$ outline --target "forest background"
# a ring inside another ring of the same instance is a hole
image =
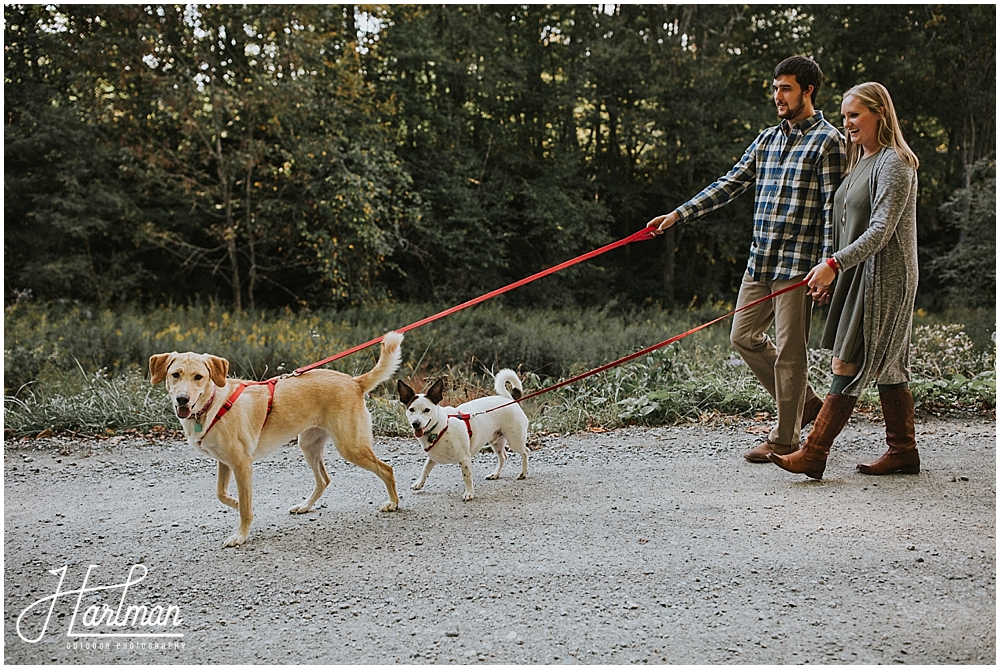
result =
[[[861,81],[879,80],[892,94],[907,139],[921,159],[919,204],[920,314],[943,314],[937,321],[962,320],[978,354],[993,349],[996,292],[995,203],[996,110],[995,5],[5,5],[4,279],[5,395],[54,371],[135,368],[152,352],[175,343],[228,355],[245,354],[247,374],[326,357],[336,343],[354,344],[632,233],[654,216],[670,211],[730,168],[759,131],[777,121],[769,93],[774,65],[790,54],[814,56],[827,76],[816,106],[838,127],[841,93]],[[678,326],[733,302],[749,251],[752,196],[714,214],[519,289],[462,326],[495,343],[489,330],[525,324],[520,345],[476,353],[490,361],[557,376],[665,339],[664,313]],[[441,334],[410,349],[440,365],[457,363],[470,352]],[[281,332],[256,333],[280,318],[292,322],[316,350],[280,348]],[[564,359],[529,342],[568,336],[559,327],[576,320]],[[226,337],[192,333],[188,323],[221,323],[243,322]],[[627,324],[656,323],[618,339]],[[333,337],[330,331],[349,321],[353,329]]]

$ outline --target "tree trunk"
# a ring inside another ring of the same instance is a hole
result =
[[[239,266],[238,241],[238,225],[233,219],[232,194],[231,185],[225,162],[221,138],[221,132],[216,131],[215,147],[221,199],[225,222],[224,234],[231,273],[231,282],[234,299],[234,307],[237,312],[242,312],[241,281]]]
[[[238,257],[235,230],[231,229],[227,235],[227,253],[231,266],[231,278],[233,290],[234,302],[234,307],[237,312],[242,312],[242,307],[240,277],[238,263]]]
[[[675,256],[676,242],[676,233],[675,226],[672,226],[664,232],[663,236],[665,244],[663,262],[663,296],[665,305],[669,307],[673,306],[675,299],[675,282],[676,260]]]

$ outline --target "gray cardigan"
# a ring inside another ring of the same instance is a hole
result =
[[[916,224],[917,178],[916,170],[904,163],[891,148],[884,148],[873,167],[869,183],[871,198],[871,217],[868,230],[852,243],[834,254],[839,265],[845,269],[862,263],[865,283],[863,328],[865,344],[864,361],[858,374],[845,390],[845,394],[857,396],[875,379],[882,384],[897,384],[909,381],[909,347],[918,277]]]

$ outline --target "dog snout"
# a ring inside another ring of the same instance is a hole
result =
[[[190,398],[185,395],[179,395],[174,398],[176,403],[179,407],[188,405]]]

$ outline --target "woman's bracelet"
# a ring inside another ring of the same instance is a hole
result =
[[[839,269],[840,269],[836,260],[834,257],[826,259],[826,264],[832,268],[836,272],[834,273],[839,273]]]

